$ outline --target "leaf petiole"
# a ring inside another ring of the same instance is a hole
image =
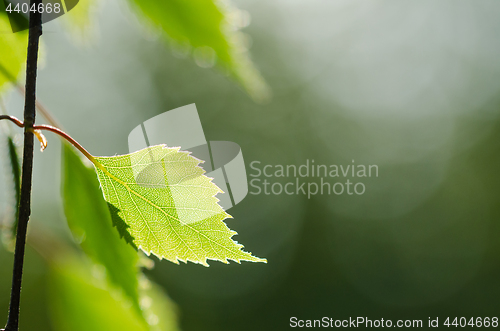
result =
[[[76,148],[89,160],[99,169],[103,169],[103,166],[97,161],[95,157],[88,152],[88,151],[69,135],[67,133],[56,127],[48,125],[33,125],[29,131],[31,131],[36,135],[40,142],[42,146],[42,150],[46,147],[47,143],[45,137],[41,134],[40,130],[45,130],[50,131],[57,134],[72,144]],[[13,116],[7,115],[0,115],[0,120],[9,120],[21,128],[24,128],[24,123],[20,120]]]

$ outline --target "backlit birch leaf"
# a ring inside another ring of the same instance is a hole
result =
[[[114,223],[123,237],[131,244],[142,250],[148,255],[153,254],[160,259],[164,258],[175,263],[190,261],[208,266],[207,260],[215,260],[227,263],[229,259],[238,262],[242,260],[266,263],[265,259],[258,258],[242,250],[242,246],[230,238],[237,233],[229,229],[223,220],[232,217],[221,208],[215,195],[222,192],[212,181],[212,179],[204,175],[204,171],[199,165],[202,161],[176,148],[169,148],[164,145],[157,145],[126,155],[107,157],[96,157],[95,165],[105,199],[109,204]]]

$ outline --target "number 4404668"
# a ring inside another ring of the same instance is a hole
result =
[[[449,316],[443,324],[448,327],[485,327],[498,327],[499,323],[498,317],[491,317],[493,318],[487,317],[481,318],[481,317],[466,319],[468,318],[462,317],[461,318],[455,317],[450,323],[450,318]]]
[[[61,4],[59,3],[53,3],[55,4],[50,3],[42,4],[44,3],[39,3],[37,7],[34,3],[31,7],[30,7],[28,3],[16,4],[14,8],[11,3],[10,2],[6,9],[6,12],[11,13],[13,12],[22,13],[26,14],[30,12],[47,13],[60,13],[61,11]]]

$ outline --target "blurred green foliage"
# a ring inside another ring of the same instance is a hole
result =
[[[11,33],[11,29],[9,20],[3,8],[3,1],[0,5],[0,85],[0,93],[5,89],[5,85],[14,78],[18,77],[26,60],[27,48],[27,32],[15,33],[17,34]]]
[[[13,251],[14,250],[15,238],[17,229],[18,215],[19,212],[17,206],[18,202],[20,198],[21,180],[21,165],[16,144],[11,136],[7,136],[7,141],[9,160],[9,167],[11,171],[11,176],[13,187],[14,194],[13,197],[15,202],[13,205],[13,209],[16,211],[8,218],[3,221],[4,226],[2,228],[2,240],[8,248]]]
[[[212,67],[217,63],[235,78],[255,100],[264,101],[269,98],[269,88],[249,58],[248,47],[245,43],[245,37],[239,30],[247,25],[249,18],[245,13],[232,6],[230,2],[210,0],[194,0],[190,1],[176,0],[163,1],[147,0],[130,0],[138,8],[153,25],[160,27],[171,42],[171,46],[180,54],[192,54],[197,64],[203,67]]]
[[[130,304],[127,308],[126,301],[121,298],[119,294],[113,293],[113,288],[108,286],[104,277],[93,276],[91,271],[98,272],[93,269],[91,264],[87,264],[76,257],[59,258],[63,261],[52,261],[50,270],[49,279],[50,308],[53,319],[53,323],[55,330],[131,330],[149,331],[148,325],[144,323],[141,315]],[[25,312],[28,317],[30,312]]]
[[[87,255],[105,267],[111,281],[115,286],[120,287],[136,309],[140,312],[138,288],[137,271],[138,256],[134,249],[128,245],[121,239],[117,230],[113,225],[110,213],[101,191],[94,168],[85,166],[72,147],[67,144],[63,144],[62,185],[62,193],[65,215],[69,226],[74,236],[80,243]]]
[[[117,291],[116,287],[107,281],[106,272],[101,269],[102,267],[73,254],[66,252],[59,255],[49,263],[48,287],[49,293],[49,314],[52,318],[52,324],[55,330],[103,330],[178,331],[176,309],[174,305],[162,290],[142,275],[140,279],[141,305],[141,310],[137,310],[130,302],[129,298],[124,297],[122,291]]]

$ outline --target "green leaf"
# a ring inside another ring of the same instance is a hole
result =
[[[264,100],[268,98],[270,91],[264,80],[251,61],[245,45],[244,35],[238,30],[241,26],[240,22],[245,20],[245,14],[230,5],[227,1],[205,0],[130,0],[154,25],[159,27],[173,43],[176,48],[192,53],[196,61],[200,66],[209,67],[215,62],[234,77],[255,100]]]
[[[26,60],[27,52],[27,32],[12,33],[8,17],[3,12],[0,16],[0,91],[1,93],[7,83],[16,81],[17,77],[20,73]],[[3,1],[1,1],[3,7]]]
[[[21,168],[20,161],[17,150],[17,146],[11,136],[8,136],[7,139],[9,156],[10,166],[11,169],[14,188],[15,198],[15,202],[13,207],[14,211],[12,221],[8,222],[7,231],[4,231],[4,237],[3,239],[4,243],[9,250],[14,250],[15,241],[17,229],[18,215],[18,205],[20,197],[21,175]]]
[[[141,275],[140,279],[141,287],[141,306],[147,321],[150,326],[150,331],[179,331],[177,317],[177,307],[165,293],[162,288],[148,279],[145,275]]]
[[[11,136],[7,137],[9,156],[10,164],[12,172],[15,191],[16,203],[16,208],[18,202],[20,198],[21,174],[21,170],[20,159],[17,151],[17,147],[13,140]],[[17,216],[17,211],[15,215]],[[17,221],[17,217],[15,218]]]
[[[119,294],[113,293],[113,290],[103,278],[99,276],[98,268],[84,261],[73,256],[68,256],[51,262],[49,277],[49,309],[55,330],[60,331],[108,331],[112,330],[129,331],[149,331],[148,327],[138,312],[125,302]]]
[[[14,11],[12,11],[8,14],[8,18],[11,25],[11,31],[21,31],[29,28],[29,21],[28,17],[23,15],[22,11],[18,12]],[[14,0],[5,0],[2,2],[0,2],[0,14],[7,14],[6,7],[10,5],[15,7],[16,3]]]
[[[84,251],[96,262],[101,264],[106,268],[110,281],[123,290],[135,307],[139,310],[139,297],[138,293],[137,268],[138,255],[136,251],[121,240],[113,226],[111,217],[107,204],[104,200],[94,169],[85,166],[80,158],[69,144],[63,144],[62,168],[63,172],[62,185],[62,195],[65,214],[70,228],[75,237],[79,240]]]
[[[238,262],[242,260],[257,262],[265,262],[265,260],[253,256],[249,253],[242,251],[242,246],[230,239],[236,232],[230,230],[223,221],[230,216],[219,205],[215,195],[222,191],[204,174],[204,170],[199,165],[200,161],[186,152],[182,152],[177,148],[168,148],[163,145],[149,147],[127,155],[96,158],[96,168],[105,199],[114,207],[117,218],[122,219],[132,242],[148,255],[152,253],[161,259],[164,258],[175,263],[190,261],[208,266],[207,259],[216,260],[226,263],[230,260]]]

